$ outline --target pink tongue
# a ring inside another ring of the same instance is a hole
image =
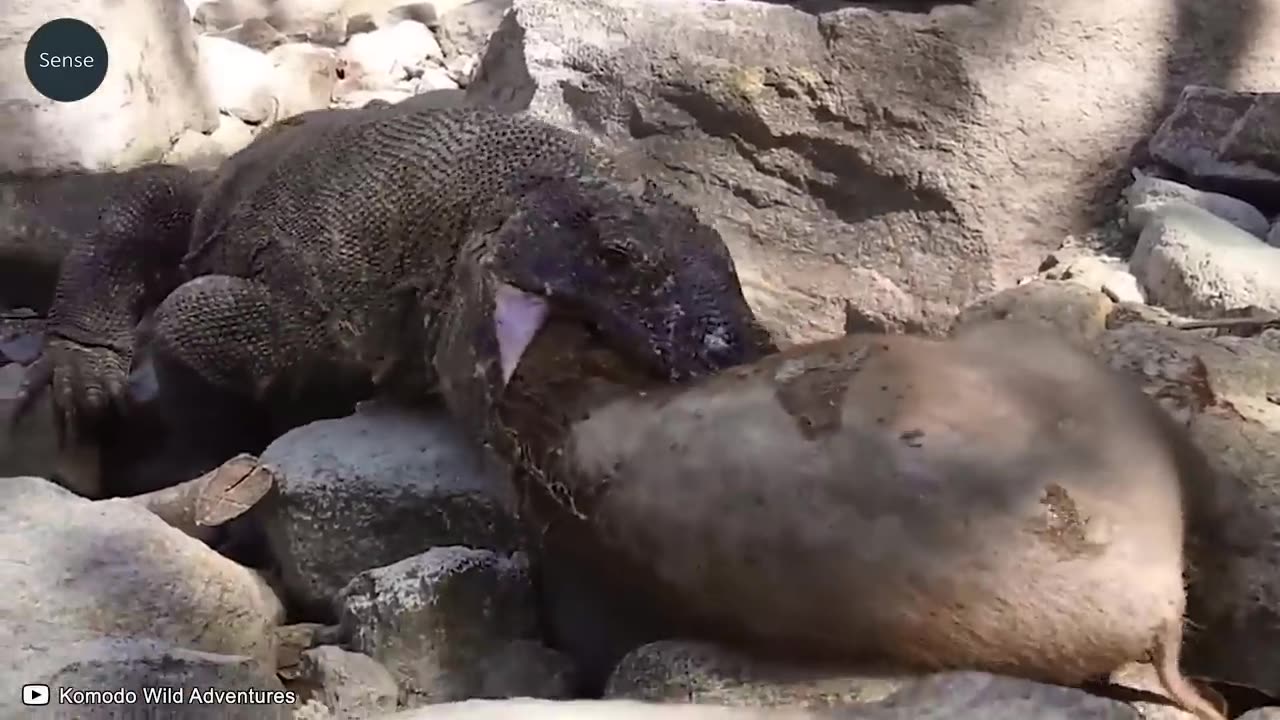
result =
[[[501,284],[496,291],[494,316],[495,334],[498,341],[504,386],[510,380],[524,352],[547,318],[548,310],[546,302],[540,297],[527,293],[507,284]]]

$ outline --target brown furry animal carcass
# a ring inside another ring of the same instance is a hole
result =
[[[1045,331],[998,322],[946,341],[906,335],[854,335],[788,350],[686,386],[663,385],[625,367],[578,325],[525,309],[511,314],[498,300],[497,344],[502,346],[502,372],[475,370],[455,391],[478,378],[490,383],[454,411],[481,427],[491,443],[520,470],[536,521],[573,527],[566,545],[585,563],[630,594],[661,607],[701,635],[796,658],[887,661],[920,670],[977,669],[1070,686],[1101,678],[1131,661],[1151,660],[1170,699],[1204,720],[1224,718],[1178,670],[1184,606],[1182,480],[1186,437],[1137,387]],[[474,344],[461,367],[483,368],[484,344]]]

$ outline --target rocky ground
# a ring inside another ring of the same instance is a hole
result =
[[[1020,317],[1046,321],[1128,373],[1184,423],[1211,457],[1239,511],[1191,575],[1187,672],[1210,682],[1248,720],[1280,717],[1280,319],[1280,92],[1280,37],[1280,9],[1248,0],[1202,5],[1151,0],[1102,4],[1086,0],[980,0],[971,5],[872,2],[823,7],[728,0],[534,0],[408,3],[384,0],[195,0],[162,12],[142,0],[107,3],[49,0],[59,15],[97,18],[130,81],[111,79],[86,102],[50,109],[27,91],[2,85],[3,169],[122,166],[156,159],[211,167],[272,123],[301,111],[448,91],[447,99],[522,109],[595,138],[633,169],[673,186],[726,236],[755,309],[787,343],[864,329],[942,333],[978,319]],[[613,669],[603,700],[575,700],[577,668],[541,636],[535,590],[503,470],[473,449],[443,412],[413,412],[368,402],[356,414],[291,430],[260,455],[272,485],[247,515],[264,527],[271,571],[252,570],[215,552],[143,498],[105,498],[99,472],[112,458],[59,454],[47,406],[1,441],[0,509],[0,625],[17,653],[0,665],[0,717],[24,717],[18,686],[32,682],[88,688],[175,686],[292,692],[283,704],[185,705],[179,717],[624,718],[1074,719],[1191,717],[1138,692],[1155,688],[1145,665],[1120,669],[1109,687],[1070,689],[972,672],[910,677],[881,669],[797,667],[680,638],[636,648]],[[7,415],[23,370],[39,350],[40,317],[11,308],[0,322],[0,414]],[[113,717],[108,706],[78,716]]]

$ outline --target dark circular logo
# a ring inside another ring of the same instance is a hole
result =
[[[89,24],[75,18],[58,18],[45,23],[32,34],[25,51],[25,68],[29,80],[38,92],[54,101],[73,102],[86,98],[100,87],[106,75],[108,63],[107,47],[101,35]]]

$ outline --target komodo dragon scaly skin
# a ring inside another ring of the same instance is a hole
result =
[[[481,109],[386,107],[319,111],[287,119],[226,161],[200,203],[180,270],[183,279],[155,310],[155,351],[173,358],[213,386],[257,399],[317,387],[317,378],[360,378],[404,396],[438,389],[430,361],[438,318],[451,307],[453,265],[460,252],[481,252],[494,263],[492,270],[508,284],[547,299],[552,310],[582,318],[610,344],[671,380],[693,377],[749,359],[772,346],[743,297],[731,257],[717,232],[649,184],[640,189],[611,178],[608,163],[581,138],[531,118]],[[80,432],[109,411],[124,392],[145,278],[164,277],[174,247],[150,247],[161,239],[147,232],[146,219],[123,206],[113,218],[126,231],[105,233],[88,254],[73,254],[64,265],[51,318],[52,390],[65,427]]]
[[[50,307],[61,264],[77,242],[97,243],[96,236],[141,223],[150,228],[157,246],[173,248],[187,237],[206,175],[177,166],[153,165],[124,171],[95,173],[71,172],[45,176],[6,176],[0,179],[0,307],[26,307],[45,313]],[[119,207],[135,212],[134,218],[123,223],[112,217]]]

